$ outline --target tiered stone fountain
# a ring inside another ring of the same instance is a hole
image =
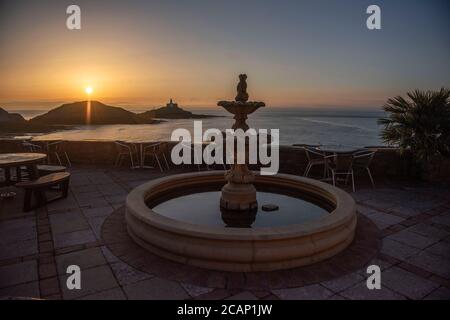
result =
[[[152,253],[180,263],[216,270],[245,272],[287,269],[310,264],[330,258],[345,249],[353,240],[357,221],[355,203],[351,196],[342,190],[325,183],[306,178],[290,175],[261,176],[250,171],[246,164],[237,164],[235,160],[229,172],[217,171],[200,172],[174,175],[150,181],[134,189],[127,197],[126,219],[128,232],[134,241]],[[246,76],[241,74],[235,101],[222,101],[217,104],[235,115],[233,129],[248,130],[247,116],[266,104],[262,102],[248,102]],[[281,209],[275,213],[263,212],[259,210],[258,197],[265,201],[274,201]]]

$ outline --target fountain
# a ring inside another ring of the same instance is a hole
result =
[[[342,190],[325,183],[302,177],[284,174],[264,176],[249,170],[246,163],[238,164],[235,157],[230,171],[210,171],[174,175],[150,181],[131,191],[126,200],[126,220],[128,233],[137,244],[156,255],[184,264],[215,270],[243,272],[281,270],[307,265],[330,258],[348,247],[353,240],[357,221],[355,203],[352,197]],[[264,102],[248,102],[246,75],[240,75],[235,101],[221,101],[217,104],[235,115],[233,129],[249,130],[246,120],[248,115],[265,106]],[[259,203],[265,203],[259,211]]]
[[[245,163],[241,164],[237,163],[237,156],[235,152],[234,162],[231,167],[230,171],[226,173],[225,177],[228,182],[222,189],[222,195],[220,201],[220,205],[223,210],[238,211],[243,211],[245,212],[257,210],[256,190],[253,184],[255,179],[254,174],[250,171]],[[248,102],[247,83],[246,84],[247,75],[241,74],[239,77],[240,81],[237,87],[238,93],[234,101],[220,101],[218,104],[234,115],[235,122],[231,129],[237,130],[242,129],[245,133],[250,127],[246,124],[247,115],[253,113],[259,108],[266,105],[262,102]],[[248,158],[246,154],[245,159]],[[247,153],[247,147],[245,152]]]

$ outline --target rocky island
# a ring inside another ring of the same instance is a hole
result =
[[[191,112],[184,110],[181,107],[180,108],[176,102],[175,104],[171,98],[170,102],[165,105],[167,106],[156,109],[150,110],[140,114],[141,116],[146,117],[160,119],[197,119],[217,117],[217,116],[210,115],[194,114]]]

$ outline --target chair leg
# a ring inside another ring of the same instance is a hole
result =
[[[354,175],[352,170],[351,172],[352,186],[353,192],[355,192],[355,188]]]
[[[132,153],[130,152],[129,154],[131,162],[131,166],[134,167],[134,162]]]
[[[311,167],[311,165],[309,162],[308,164],[305,171],[304,176],[307,177],[308,177],[309,172]]]
[[[66,151],[65,153],[64,151],[65,157],[69,167],[71,167],[71,162]]]
[[[332,173],[333,186],[336,186],[336,178],[335,173],[333,170]]]
[[[371,173],[370,169],[367,167],[366,168],[367,172],[369,176],[373,189],[374,187],[374,181],[372,176]]]
[[[58,154],[58,153],[55,152],[55,155],[57,159],[60,166],[62,166],[62,162]]]
[[[167,169],[170,170],[170,168],[169,164],[167,160],[167,158],[165,154],[162,155],[164,160],[166,164]]]
[[[157,155],[154,155],[155,158],[159,167],[160,171],[163,172],[163,168],[162,168],[161,164]]]

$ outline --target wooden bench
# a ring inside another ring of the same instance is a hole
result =
[[[43,176],[54,173],[64,172],[66,171],[66,167],[65,166],[49,165],[38,165],[37,167],[39,174],[39,176]]]
[[[66,172],[62,172],[58,173],[54,173],[47,175],[41,177],[35,180],[17,183],[16,187],[25,189],[24,206],[24,211],[26,212],[31,210],[37,208],[41,207],[48,203],[68,196],[70,173]],[[55,186],[59,186],[59,190],[61,191],[61,195],[53,198],[49,200],[46,198],[45,191]],[[33,195],[35,195],[36,201],[36,205],[32,207],[32,201]]]

